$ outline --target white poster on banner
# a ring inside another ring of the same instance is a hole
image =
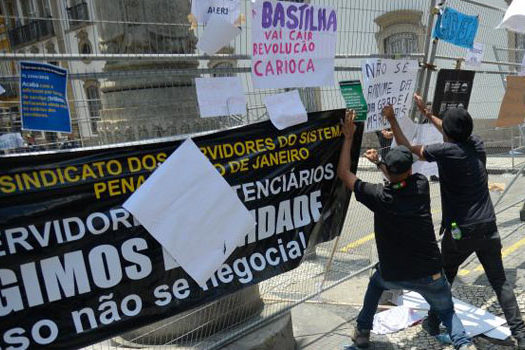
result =
[[[255,227],[255,219],[240,200],[236,193],[199,149],[192,140],[188,139],[177,148],[148,178],[129,198],[122,206],[130,212],[197,283],[202,286],[244,240],[246,236]]]
[[[467,54],[465,59],[465,63],[466,65],[475,67],[476,66],[480,66],[484,55],[484,44],[476,42],[475,42],[472,49],[468,49]]]
[[[217,77],[215,78],[195,78],[198,103],[200,111],[200,116],[203,118],[220,116],[239,115],[244,115],[247,113],[246,106],[246,99],[243,91],[241,77]]]
[[[213,17],[208,22],[196,45],[198,49],[210,55],[217,53],[222,48],[228,45],[235,37],[241,33],[241,29],[230,23],[220,17]]]
[[[308,119],[306,110],[302,102],[298,90],[292,91],[274,95],[266,96],[263,99],[272,123],[277,129],[281,130],[291,126],[306,122]]]
[[[275,88],[310,87],[334,85],[334,63],[338,24],[335,10],[331,8],[322,6],[289,2],[277,2],[266,0],[259,0],[253,5],[252,14],[252,80],[255,87],[260,89]]]
[[[418,61],[413,60],[371,59],[363,62],[362,66],[363,86],[363,93],[368,106],[367,120],[365,124],[365,132],[370,132],[384,129],[390,127],[389,123],[382,115],[382,109],[387,105],[392,104],[397,118],[401,118],[408,115],[412,104],[412,98],[415,88],[418,69]]]
[[[24,140],[21,135],[20,133],[8,133],[6,134],[0,135],[0,148],[1,150],[8,149],[12,149],[22,147],[24,146]]]
[[[233,24],[239,19],[240,13],[240,0],[192,0],[191,12],[196,18],[198,23],[205,24],[208,22],[211,17],[219,17],[225,20],[231,24]]]

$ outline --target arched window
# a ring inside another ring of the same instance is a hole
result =
[[[386,38],[384,43],[385,53],[391,55],[402,55],[411,53],[415,53],[419,52],[418,41],[417,35],[414,33],[407,32],[403,33],[396,33],[391,35]]]
[[[376,37],[379,53],[391,55],[405,55],[411,53],[422,53],[424,46],[424,42],[425,28],[421,22],[423,12],[412,10],[396,10],[384,14],[378,17],[374,20],[379,27]]]

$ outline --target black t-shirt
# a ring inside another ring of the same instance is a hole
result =
[[[455,221],[463,229],[467,230],[476,226],[481,226],[490,222],[495,227],[496,218],[488,187],[488,177],[486,167],[486,153],[483,143],[479,137],[471,136],[468,141],[461,143],[453,143],[447,142],[425,146],[423,154],[426,160],[430,162],[437,162],[440,180],[442,207],[442,229],[450,229],[450,224]]]
[[[357,180],[354,191],[356,199],[374,212],[374,223],[376,244],[378,252],[381,272],[383,279],[393,281],[410,280],[430,276],[441,271],[442,265],[440,252],[435,237],[430,208],[430,193],[428,180],[422,174],[415,174],[406,179],[406,187],[396,190],[390,185],[373,184]]]

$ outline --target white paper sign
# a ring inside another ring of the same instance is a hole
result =
[[[413,143],[420,145],[429,145],[443,142],[443,137],[441,133],[431,124],[419,124],[415,139]],[[437,162],[416,161],[413,165],[412,169],[414,173],[419,173],[424,175],[428,177],[433,176],[438,176],[438,171]]]
[[[197,19],[198,23],[205,24],[209,21],[209,19],[216,16],[222,18],[233,25],[238,19],[240,15],[240,0],[192,0],[191,12]]]
[[[247,113],[246,106],[246,99],[243,91],[241,77],[217,77],[215,78],[195,78],[197,96],[200,112],[200,116],[204,118],[208,117],[227,116],[235,114],[239,115],[243,115]]]
[[[506,12],[503,20],[497,27],[497,29],[501,28],[505,28],[509,30],[521,33],[525,33],[525,0],[513,0],[511,4],[508,8]]]
[[[165,161],[123,205],[169,253],[177,262],[200,286],[204,286],[206,282],[212,275],[226,260],[238,245],[242,243],[247,233],[253,230],[255,223],[254,218],[239,199],[236,193],[202,153],[192,140],[188,139],[178,147],[174,153]]]
[[[218,16],[213,16],[208,22],[196,45],[198,49],[210,55],[214,54],[224,47],[228,45],[235,37],[241,33],[241,29],[237,27]]]
[[[485,310],[481,309],[455,298],[453,298],[455,312],[461,321],[468,336],[473,337],[480,334],[488,332],[493,329],[500,326],[506,322],[505,320],[492,314]],[[416,309],[423,309],[427,310],[430,308],[428,304],[421,295],[415,292],[409,292],[409,293],[402,295],[398,300],[397,304]]]
[[[467,54],[465,60],[465,64],[471,66],[480,66],[484,55],[484,44],[475,42],[472,49],[468,49]]]
[[[337,33],[337,16],[335,10],[329,7],[307,4],[299,4],[291,2],[276,2],[268,0],[260,0],[253,4],[252,15],[252,78],[255,88],[277,88],[310,87],[334,85],[334,64]]]
[[[288,127],[302,123],[307,122],[307,112],[300,98],[298,90],[288,92],[264,97],[264,102],[272,123],[277,129],[281,130]]]
[[[408,115],[412,104],[412,98],[415,88],[418,69],[418,62],[414,60],[369,59],[362,63],[363,89],[363,93],[368,106],[367,120],[365,124],[365,132],[370,132],[384,129],[390,127],[389,123],[382,115],[382,109],[387,105],[392,104],[398,119]]]
[[[0,149],[12,149],[22,147],[24,146],[24,141],[20,133],[9,133],[1,135],[0,136]]]

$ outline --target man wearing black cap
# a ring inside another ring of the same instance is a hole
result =
[[[452,284],[460,266],[471,254],[475,252],[497,297],[511,331],[518,344],[518,349],[525,349],[525,326],[512,287],[506,278],[501,255],[501,243],[496,224],[496,218],[488,187],[488,176],[486,168],[486,154],[482,139],[472,135],[473,121],[469,113],[463,108],[454,108],[444,111],[442,121],[426,109],[421,97],[416,94],[415,99],[418,108],[443,135],[445,142],[426,146],[410,144],[401,130],[391,107],[385,108],[384,114],[390,123],[398,144],[405,145],[422,160],[437,162],[440,180],[442,207],[442,221],[440,233],[444,235],[441,246],[445,273],[448,281]],[[439,333],[439,322],[435,314],[430,313],[426,325],[427,330],[432,334]]]
[[[349,189],[354,191],[356,199],[374,212],[374,220],[375,236],[379,259],[379,267],[370,279],[362,308],[357,319],[357,326],[352,338],[359,348],[369,347],[369,339],[374,317],[382,291],[390,289],[407,289],[415,291],[422,295],[446,326],[456,349],[466,350],[475,348],[466,334],[461,322],[455,313],[450,288],[442,272],[442,264],[439,249],[435,238],[430,207],[430,195],[429,184],[426,178],[419,174],[413,175],[411,171],[413,160],[411,152],[404,146],[395,147],[386,155],[383,163],[378,163],[377,150],[368,150],[364,155],[371,161],[378,165],[390,181],[388,185],[366,183],[360,180],[350,171],[352,138],[355,130],[354,122],[356,112],[348,111],[343,124],[344,140],[338,164],[338,176]]]

